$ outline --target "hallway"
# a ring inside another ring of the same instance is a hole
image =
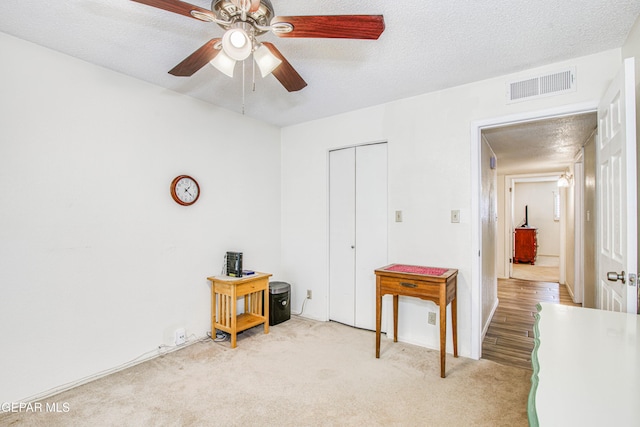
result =
[[[535,321],[534,315],[537,311],[536,305],[540,302],[554,302],[565,305],[582,306],[573,302],[565,286],[554,282],[531,281],[511,278],[513,279],[498,279],[498,293],[499,305],[495,312],[483,342],[482,351],[482,358],[503,364],[522,368],[531,369],[531,354],[534,344],[533,328]]]

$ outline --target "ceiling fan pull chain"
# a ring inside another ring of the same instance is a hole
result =
[[[245,62],[247,62],[243,60],[242,63],[242,113],[244,116],[245,112]]]
[[[252,91],[255,92],[256,88],[256,64],[255,59],[252,54]]]

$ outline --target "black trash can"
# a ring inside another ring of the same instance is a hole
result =
[[[291,285],[285,282],[274,281],[269,283],[269,325],[271,326],[279,324],[290,319],[290,293]]]

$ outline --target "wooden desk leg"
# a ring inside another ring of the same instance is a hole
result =
[[[451,321],[452,329],[453,345],[454,357],[458,357],[457,326],[457,295],[451,302],[451,307],[452,323]]]
[[[376,353],[376,358],[380,358],[380,345],[381,323],[381,317],[382,299],[382,295],[380,295],[380,285],[379,281],[381,280],[377,276],[376,300]]]
[[[399,297],[397,294],[393,295],[393,312],[394,332],[394,342],[398,342],[398,305]]]
[[[441,295],[439,307],[440,313],[440,356],[441,374],[441,378],[445,378],[445,374],[446,368],[445,369],[446,357],[446,294],[443,299]]]

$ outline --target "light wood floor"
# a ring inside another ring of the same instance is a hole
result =
[[[559,257],[541,255],[536,258],[535,266],[527,263],[513,264],[512,265],[511,277],[519,279],[549,282],[559,282]]]
[[[533,316],[537,312],[536,304],[540,302],[554,302],[566,305],[581,306],[573,302],[565,286],[557,283],[516,279],[498,279],[498,293],[499,305],[495,312],[483,342],[482,357],[503,364],[532,370],[531,359],[531,354],[534,344],[533,324],[535,320]]]

